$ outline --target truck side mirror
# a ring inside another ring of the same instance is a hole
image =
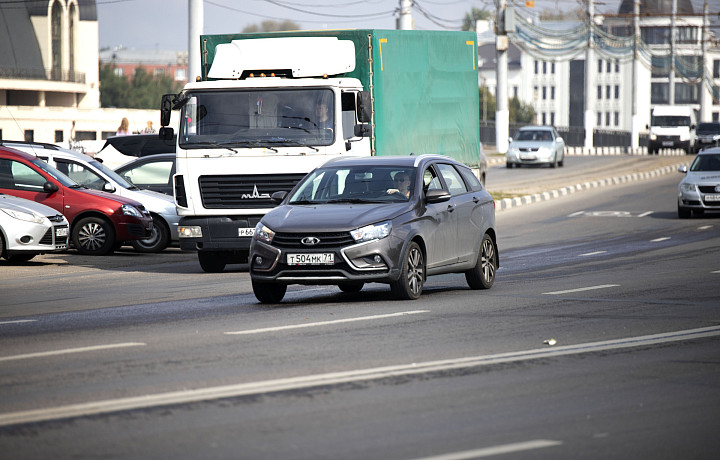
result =
[[[159,129],[159,135],[160,139],[168,141],[172,141],[174,136],[174,131],[172,127],[170,127],[164,126]]]
[[[357,95],[357,117],[359,122],[364,123],[370,123],[372,116],[372,104],[369,91],[360,91]]]
[[[173,105],[173,101],[176,96],[175,94],[166,94],[162,96],[161,105],[160,112],[161,110],[161,126],[165,127],[170,124],[171,113]]]
[[[354,136],[357,137],[370,137],[372,133],[372,128],[370,124],[359,124],[354,126]]]

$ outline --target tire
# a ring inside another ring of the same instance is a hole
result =
[[[252,284],[253,292],[258,301],[262,303],[277,303],[281,302],[286,292],[287,288],[286,284],[277,283],[261,282],[252,280]]]
[[[417,243],[411,242],[402,260],[401,274],[398,280],[391,283],[390,285],[392,293],[400,300],[415,300],[419,298],[422,293],[423,286],[425,279],[425,263],[424,256],[420,247]]]
[[[682,207],[678,205],[678,218],[683,219],[687,219],[691,217],[691,212],[690,208]]]
[[[198,259],[201,267],[205,272],[210,273],[220,273],[224,271],[226,264],[226,260],[223,254],[218,252],[210,251],[198,251]]]
[[[559,168],[560,167],[564,167],[564,154],[561,159],[558,163]]]
[[[111,223],[102,218],[93,216],[82,219],[73,226],[72,233],[72,239],[75,249],[80,253],[86,255],[106,255],[114,251],[115,243],[115,230]]]
[[[4,239],[1,231],[0,233],[0,258],[2,258],[4,257],[5,245]]]
[[[508,169],[512,169],[514,165],[510,162],[506,162],[506,168]]]
[[[34,258],[36,254],[14,254],[12,255],[8,255],[6,258],[9,262],[14,263],[18,263],[27,262]]]
[[[346,282],[338,285],[339,289],[344,292],[347,293],[357,293],[363,288],[364,284],[363,282]]]
[[[498,265],[498,259],[496,247],[489,235],[485,233],[481,243],[477,261],[475,267],[465,273],[466,281],[471,289],[490,289],[494,283],[495,276]]]
[[[133,247],[137,252],[144,253],[157,253],[162,251],[170,244],[170,232],[164,220],[153,215],[153,229],[151,235],[147,239],[137,240],[132,240],[131,243]]]
[[[558,164],[557,157],[556,155],[554,159],[550,164],[550,167],[554,169],[557,168]]]

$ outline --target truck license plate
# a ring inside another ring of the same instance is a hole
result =
[[[662,146],[669,146],[669,147],[673,146],[673,142],[671,141],[663,141],[662,144]]]
[[[64,237],[68,236],[68,228],[57,228],[56,231],[56,236],[59,237]]]
[[[287,254],[287,265],[330,265],[334,263],[334,253],[306,253],[304,254]]]
[[[252,237],[254,233],[255,228],[238,228],[238,236],[241,237]]]
[[[720,201],[720,194],[710,194],[704,196],[705,201],[712,202],[716,202]]]

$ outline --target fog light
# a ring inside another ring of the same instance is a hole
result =
[[[374,258],[374,262],[378,264],[380,264],[382,262],[382,258],[378,255],[375,255]]]
[[[25,244],[27,244],[31,242],[32,241],[32,237],[28,235],[27,235],[20,237],[20,241]]]
[[[258,265],[262,265],[263,263],[263,258],[259,256],[256,256],[255,259],[255,264]]]

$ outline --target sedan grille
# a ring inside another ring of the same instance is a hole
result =
[[[277,233],[273,239],[273,245],[280,248],[301,249],[341,248],[356,243],[349,232],[340,232],[336,233]],[[302,240],[312,239],[316,244],[303,244]]]
[[[41,239],[39,243],[41,245],[46,245],[50,246],[53,245],[53,240],[54,228],[49,228],[45,233]]]
[[[716,191],[716,185],[701,185],[698,187],[701,193],[706,194],[711,194],[720,193],[720,191]]]
[[[242,208],[254,209],[276,207],[270,198],[273,193],[280,191],[290,191],[306,174],[279,174],[277,175],[232,175],[200,176],[199,183],[203,206],[207,209]]]

